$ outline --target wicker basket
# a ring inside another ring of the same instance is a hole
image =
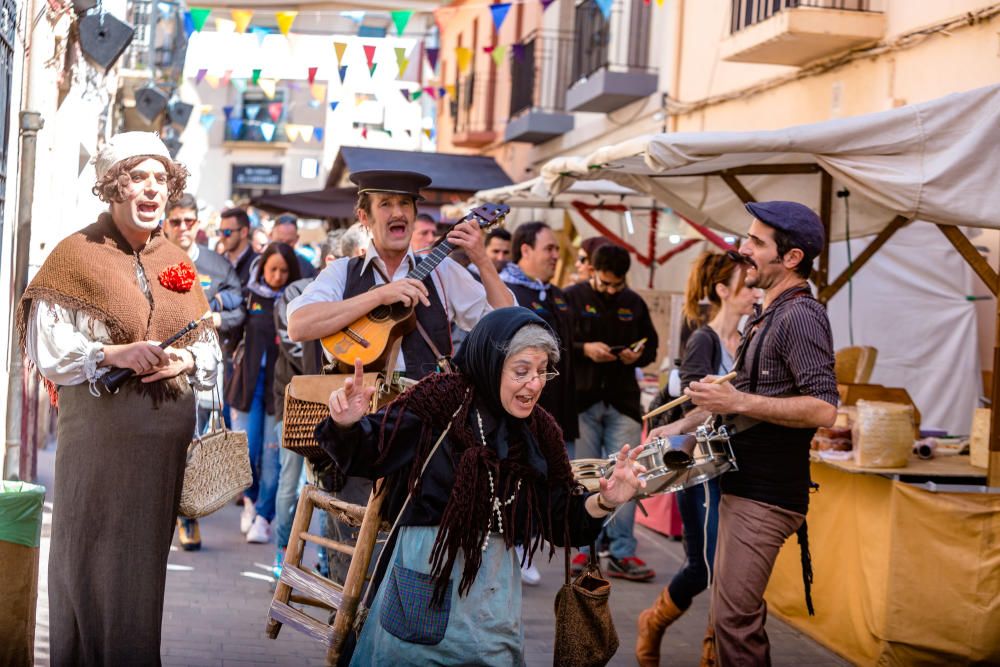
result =
[[[282,446],[317,463],[328,461],[329,457],[315,439],[315,427],[329,415],[328,399],[331,393],[344,385],[345,380],[352,374],[341,375],[314,375],[294,376],[286,388],[284,417],[282,428]],[[363,386],[372,386],[379,390],[382,384],[381,375],[377,373],[364,373]],[[376,391],[373,400],[372,412],[374,409],[374,402],[380,395],[381,391]]]
[[[213,513],[251,485],[252,477],[249,455],[247,434],[222,428],[196,439],[189,446],[179,510],[181,516],[194,519]]]

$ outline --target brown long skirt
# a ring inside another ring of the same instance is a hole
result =
[[[189,388],[179,400],[167,401],[154,409],[151,399],[134,391],[131,382],[116,395],[91,396],[86,384],[59,389],[58,445],[55,472],[53,517],[49,561],[49,583],[51,664],[55,667],[67,665],[159,665],[161,628],[167,561],[179,502],[187,447],[195,427],[195,400]]]

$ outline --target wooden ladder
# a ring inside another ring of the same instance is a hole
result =
[[[283,623],[327,645],[327,665],[336,665],[355,619],[379,531],[390,529],[379,516],[384,494],[370,496],[367,506],[356,505],[339,499],[313,485],[306,485],[301,493],[292,526],[281,575],[269,609],[266,631],[269,638],[276,639]],[[349,555],[351,560],[343,585],[303,568],[301,562],[306,542]],[[361,527],[355,546],[308,532],[314,509],[319,509],[354,527]],[[313,606],[333,613],[332,623],[321,621],[290,605],[290,603]]]

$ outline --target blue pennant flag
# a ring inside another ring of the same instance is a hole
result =
[[[234,107],[232,106],[224,106],[223,111],[228,122],[229,119],[230,120]]]
[[[332,112],[336,110],[339,103],[339,101],[333,101],[331,102],[330,103],[330,108]]]
[[[245,115],[247,119],[252,120],[256,120],[258,116],[261,109],[261,105],[257,104],[249,104],[244,106]]]
[[[257,37],[258,45],[262,45],[264,39],[271,31],[267,28],[256,26],[250,26],[250,33]]]
[[[346,75],[347,68],[346,64],[345,66],[341,66],[338,71],[339,73],[339,77],[342,84],[344,83]]]
[[[605,20],[608,20],[610,16],[612,5],[614,0],[595,0]]]
[[[490,9],[494,23],[495,31],[499,32],[502,25],[509,11],[511,4],[509,3],[500,3],[496,4],[490,5]],[[606,0],[610,4],[610,0]]]
[[[200,118],[200,123],[206,131],[210,130],[216,119],[216,116],[213,114],[203,114]]]
[[[276,128],[275,124],[268,122],[262,122],[260,126],[261,133],[266,141],[268,142],[272,141]]]
[[[230,136],[229,138],[238,139],[243,128],[243,121],[238,118],[232,118],[227,120]]]
[[[320,143],[323,139],[324,133],[324,129],[321,127],[313,127],[313,134],[316,140]]]
[[[183,22],[185,34],[188,39],[195,31],[195,27],[193,18],[190,11],[185,11],[184,13]]]

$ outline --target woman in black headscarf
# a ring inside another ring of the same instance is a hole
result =
[[[399,520],[398,538],[393,549],[353,657],[353,664],[455,664],[522,665],[520,569],[513,546],[523,543],[528,564],[543,540],[550,543],[550,557],[557,546],[590,544],[596,537],[608,512],[631,499],[641,485],[634,460],[641,448],[622,447],[612,479],[601,481],[601,492],[588,495],[575,483],[558,424],[536,403],[558,359],[559,345],[543,320],[529,310],[515,307],[492,311],[474,328],[454,359],[460,373],[429,376],[376,415],[364,415],[374,390],[360,387],[361,369],[357,364],[354,379],[330,396],[330,417],[317,428],[316,436],[346,474],[384,480],[383,518],[394,520],[412,493]]]

